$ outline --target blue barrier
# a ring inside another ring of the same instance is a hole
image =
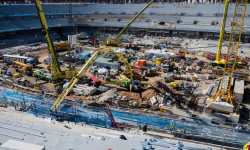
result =
[[[176,115],[162,113],[152,112],[147,112],[139,110],[132,110],[124,108],[115,107],[111,107],[112,113],[114,117],[116,122],[122,122],[127,123],[133,125],[138,125],[142,126],[147,123],[149,127],[153,128],[173,131],[178,133],[183,133],[195,136],[200,136],[203,138],[220,141],[224,139],[229,142],[237,145],[241,145],[247,143],[250,139],[249,133],[243,131],[239,132],[233,128],[215,125],[207,123],[209,121],[211,122],[212,120],[189,117],[185,117]],[[83,104],[70,102],[63,102],[61,106],[57,109],[56,113],[51,113],[50,110],[54,102],[53,100],[44,98],[40,95],[32,95],[18,92],[8,89],[0,88],[0,100],[14,103],[19,104],[24,104],[30,106],[31,110],[26,113],[31,113],[39,117],[48,117],[62,121],[66,120],[84,123],[89,125],[100,126],[106,126],[108,123],[108,119],[105,112],[103,108],[93,107],[87,106],[87,104]],[[238,124],[226,123],[230,126],[234,127]],[[192,120],[194,121],[186,121],[187,119]],[[219,122],[220,125],[223,122]]]

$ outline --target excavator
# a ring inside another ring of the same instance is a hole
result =
[[[121,41],[121,37],[120,37],[129,26],[139,17],[142,12],[143,14],[143,11],[151,5],[154,1],[155,0],[151,0],[136,16],[126,25],[114,39],[108,39],[106,43],[103,42],[99,45],[101,49],[102,48],[109,47],[107,48],[117,47],[121,46],[120,39]]]
[[[225,59],[221,59],[221,55],[222,45],[223,39],[226,35],[225,28],[227,16],[228,8],[229,4],[229,0],[226,0],[225,3],[223,17],[221,29],[220,34],[218,48],[217,52],[216,59],[215,61],[211,61],[210,64],[210,65],[215,66],[220,66],[224,67],[225,63],[226,65],[226,60]],[[240,68],[242,67],[242,63],[236,61],[235,66]],[[227,61],[228,64],[234,64],[234,62],[229,60],[230,61]]]
[[[43,11],[39,0],[35,0],[35,3],[38,15],[43,29],[42,31],[45,36],[48,46],[48,51],[50,54],[52,59],[51,72],[51,77],[50,81],[55,82],[59,81],[57,80],[70,79],[76,75],[76,71],[75,68],[70,66],[68,70],[66,70],[62,71],[59,64],[58,59],[56,55],[55,48],[54,48],[52,39],[50,35],[48,26],[46,21],[45,16]],[[38,70],[33,72],[36,76],[36,77],[41,78],[44,76],[44,71],[42,70]]]
[[[77,74],[77,75],[73,77],[62,93],[60,95],[57,100],[54,104],[51,109],[53,111],[60,106],[60,105],[64,99],[73,88],[76,83],[84,76],[86,72],[93,64],[98,57],[104,54],[110,54],[111,56],[115,55],[120,59],[118,60],[124,64],[124,70],[120,76],[122,80],[118,81],[119,80],[108,82],[102,83],[105,84],[116,84],[123,85],[130,88],[130,90],[135,89],[133,90],[137,90],[141,88],[141,84],[145,84],[143,83],[141,83],[140,80],[133,80],[133,72],[127,60],[123,57],[121,53],[117,53],[115,52],[111,49],[98,49],[100,50],[96,50],[95,52],[90,58],[84,65],[81,69]]]

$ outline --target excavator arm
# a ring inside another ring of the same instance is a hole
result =
[[[64,99],[73,88],[74,86],[79,80],[86,72],[92,65],[98,57],[99,55],[106,54],[115,55],[119,57],[119,61],[123,62],[125,66],[125,68],[123,74],[124,75],[128,76],[129,79],[130,77],[129,81],[133,81],[133,74],[131,69],[127,61],[122,55],[121,53],[117,53],[110,49],[100,49],[102,50],[97,50],[91,57],[84,65],[82,68],[75,77],[73,77],[65,89],[60,95],[57,100],[54,104],[51,109],[53,111],[60,106],[60,105]]]
[[[61,71],[60,66],[58,62],[58,59],[55,52],[52,39],[50,36],[48,26],[46,21],[45,16],[40,3],[40,0],[35,0],[35,3],[37,10],[38,15],[40,19],[41,24],[43,29],[43,33],[45,36],[48,46],[48,51],[51,55],[53,64],[53,69],[55,70],[56,76],[57,78],[61,73]]]

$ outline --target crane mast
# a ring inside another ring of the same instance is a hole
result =
[[[211,97],[211,99],[214,103],[218,97],[220,101],[225,101],[229,102],[233,105],[237,103],[234,96],[231,91],[231,84],[235,67],[235,65],[237,57],[238,49],[241,37],[241,36],[244,20],[247,4],[247,0],[236,0],[234,15],[232,23],[231,31],[230,36],[227,53],[223,76],[220,89]],[[233,60],[233,63],[228,63],[228,60]],[[222,111],[226,112],[223,110],[219,110],[217,111]],[[211,105],[207,107],[210,108]]]
[[[220,34],[218,48],[216,59],[216,60],[218,63],[221,59],[221,52],[223,39],[225,35],[225,28],[227,16],[229,1],[230,0],[226,0],[225,3],[224,11],[223,16],[222,24]]]
[[[40,0],[35,0],[35,4],[37,9],[38,15],[43,29],[43,33],[45,36],[48,46],[48,50],[51,55],[52,58],[53,68],[56,74],[56,76],[59,76],[61,73],[60,65],[59,65],[57,56],[56,55],[54,48],[52,39],[50,35],[48,26],[46,21],[45,16],[40,3]]]
[[[43,33],[45,36],[47,43],[48,47],[48,51],[51,55],[52,62],[51,65],[51,80],[54,82],[58,80],[59,79],[70,79],[76,75],[76,71],[75,68],[70,66],[68,70],[66,70],[62,71],[60,67],[56,53],[54,47],[52,39],[50,35],[49,30],[44,13],[41,6],[40,0],[35,0],[35,3],[38,15],[43,29]],[[40,75],[39,71],[38,69],[37,74],[39,74]]]

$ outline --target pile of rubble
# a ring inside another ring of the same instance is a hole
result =
[[[159,81],[157,81],[148,89],[141,94],[142,95],[142,99],[143,101],[147,101],[150,106],[155,106],[160,107],[165,105],[170,106],[172,106],[174,104],[179,104],[181,99],[178,95],[174,94],[166,85]]]

